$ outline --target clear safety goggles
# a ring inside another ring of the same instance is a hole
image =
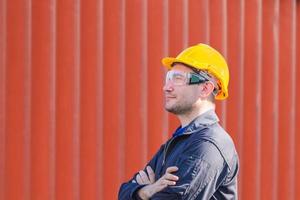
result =
[[[171,70],[167,72],[166,77],[166,83],[167,83],[171,82],[172,84],[177,86],[188,85],[199,84],[203,83],[207,81],[210,81],[207,76],[206,73],[202,72],[199,72],[199,74],[192,72],[184,72],[176,70]]]

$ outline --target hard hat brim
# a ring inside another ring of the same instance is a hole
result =
[[[165,66],[169,71],[172,67],[173,63],[180,62],[178,63],[183,63],[189,65],[189,63],[187,63],[179,59],[172,57],[166,57],[161,60],[161,61],[164,67]]]

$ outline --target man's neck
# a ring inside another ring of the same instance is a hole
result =
[[[209,110],[215,110],[215,106],[214,104],[209,102],[205,102],[204,104],[196,106],[197,107],[190,112],[185,114],[179,115],[177,115],[177,116],[181,123],[181,127],[185,127],[186,126],[191,122],[197,117],[206,112]]]

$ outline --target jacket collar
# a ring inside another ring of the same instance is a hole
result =
[[[214,110],[212,109],[205,112],[197,117],[190,123],[186,129],[184,134],[191,134],[196,131],[199,131],[209,126],[218,122],[219,122],[219,119],[216,114]]]

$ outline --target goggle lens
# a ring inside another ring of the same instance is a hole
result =
[[[185,85],[187,82],[187,74],[183,72],[177,71],[168,71],[166,77],[166,83],[170,82],[170,81],[175,85]]]
[[[192,72],[187,73],[187,72],[178,71],[174,70],[171,70],[167,72],[166,77],[166,83],[171,82],[172,82],[172,84],[177,86],[184,85],[199,84],[204,82],[208,80],[206,79],[200,75]]]

